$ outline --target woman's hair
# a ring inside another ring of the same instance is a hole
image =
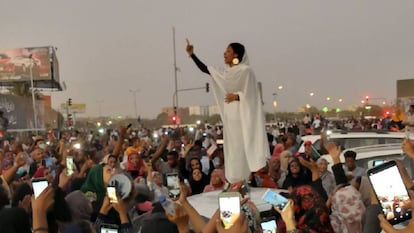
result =
[[[237,54],[238,56],[239,62],[241,62],[243,58],[245,52],[245,48],[242,44],[235,42],[234,42],[229,45],[233,50],[233,52]]]

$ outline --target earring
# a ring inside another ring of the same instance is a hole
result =
[[[233,65],[238,65],[239,63],[239,59],[238,58],[234,58],[232,61]]]

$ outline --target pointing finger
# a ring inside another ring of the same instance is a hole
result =
[[[187,45],[190,45],[190,43],[187,37],[186,39]]]

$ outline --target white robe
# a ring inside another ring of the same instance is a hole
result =
[[[248,65],[242,63],[232,67],[227,67],[224,71],[220,71],[212,67],[207,67],[212,77],[212,87],[219,109],[224,128],[224,145],[225,167],[225,175],[228,181],[233,182],[243,179],[249,179],[250,172],[254,172],[265,166],[267,158],[270,156],[264,122],[264,115],[260,95],[254,73]],[[227,93],[238,93],[240,101],[234,101],[229,104],[225,103],[225,97]]]

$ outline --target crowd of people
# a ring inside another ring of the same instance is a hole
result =
[[[181,128],[157,130],[156,141],[150,131],[144,129],[132,130],[130,125],[101,136],[93,132],[72,130],[56,134],[52,131],[22,140],[18,138],[3,138],[0,153],[0,232],[100,233],[128,233],[132,232],[151,233],[225,232],[234,233],[255,233],[264,232],[261,226],[262,218],[272,217],[277,220],[277,232],[346,233],[372,233],[382,231],[397,232],[384,217],[379,203],[366,176],[366,171],[356,165],[357,154],[351,150],[343,154],[345,163],[341,163],[341,145],[326,140],[324,127],[347,128],[402,130],[406,124],[408,131],[413,125],[414,105],[406,118],[400,111],[378,124],[352,120],[344,122],[329,122],[318,114],[314,116],[306,115],[302,121],[269,127],[266,135],[260,90],[249,62],[244,45],[237,43],[228,44],[224,53],[225,69],[216,69],[201,62],[195,54],[193,45],[187,40],[186,51],[201,71],[211,77],[212,87],[224,127],[200,129],[194,134]],[[211,216],[203,216],[197,211],[198,203],[190,204],[189,196],[224,192],[234,193],[242,198],[236,212],[237,220],[226,226],[221,220],[232,213],[218,210]],[[249,187],[281,189],[288,201],[282,209],[278,205],[262,213],[249,197]],[[300,136],[307,134],[321,134],[320,148],[314,148],[311,141],[301,142]],[[404,152],[414,160],[414,142],[407,138],[403,143]],[[406,187],[413,190],[413,183],[401,163],[397,162]],[[322,158],[316,159],[315,154],[329,154],[333,161],[332,172],[328,170],[328,161]],[[0,112],[1,130],[7,131],[7,124]],[[403,232],[414,232],[414,222],[410,222]],[[297,153],[302,142],[305,148],[304,153]]]
[[[0,153],[1,172],[0,199],[0,232],[99,232],[103,229],[116,228],[118,232],[261,232],[261,214],[252,201],[244,201],[239,219],[229,230],[222,227],[218,210],[213,216],[201,216],[197,211],[197,205],[192,206],[186,197],[212,191],[240,191],[242,182],[229,182],[225,176],[225,154],[220,140],[225,129],[221,127],[216,130],[209,128],[201,130],[194,135],[180,128],[164,130],[158,142],[151,139],[149,132],[144,130],[138,132],[122,126],[116,135],[108,133],[102,136],[74,130],[60,133],[59,139],[52,132],[22,140],[12,138],[3,141],[3,147]],[[274,140],[269,133],[269,145],[272,155],[266,166],[251,175],[247,182],[249,186],[287,190],[286,194],[290,201],[283,210],[276,209],[270,212],[277,220],[278,232],[380,232],[382,228],[388,232],[395,232],[381,216],[382,210],[373,194],[364,169],[356,166],[356,153],[351,151],[345,153],[345,164],[340,162],[341,147],[330,141],[324,148],[315,148],[321,153],[331,154],[332,160],[332,172],[327,169],[329,163],[323,159],[312,161],[312,142],[304,141],[305,151],[301,154],[297,153],[298,143],[296,135],[289,133]],[[49,186],[34,198],[33,187],[37,179],[47,180]],[[414,143],[406,139],[403,144],[404,152],[414,160]],[[115,203],[109,197],[106,188],[115,182],[117,190]],[[163,202],[166,198],[174,202],[174,214],[164,211]],[[413,185],[409,177],[405,185],[410,189]],[[68,158],[73,160],[74,167],[68,167]],[[412,230],[412,223],[406,229]],[[74,170],[73,175],[67,170]]]

